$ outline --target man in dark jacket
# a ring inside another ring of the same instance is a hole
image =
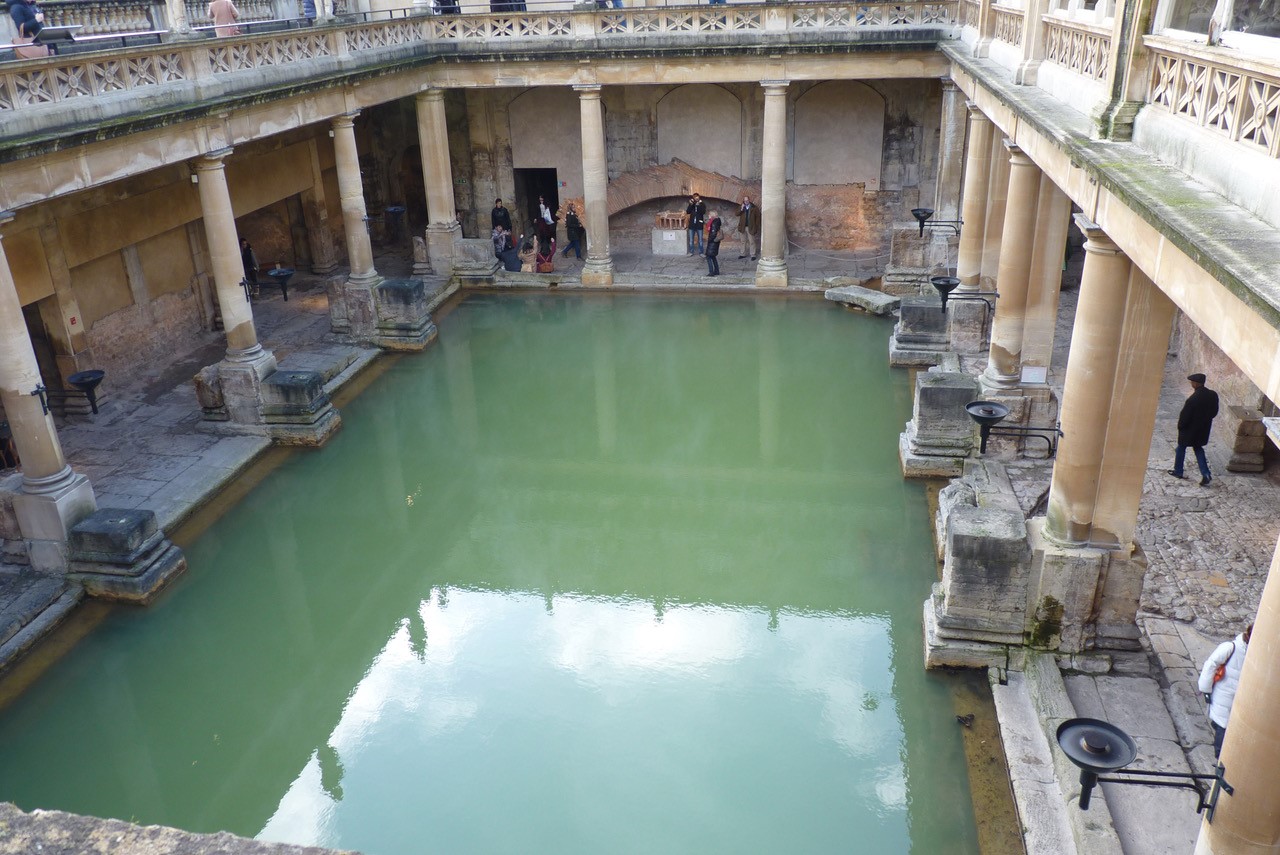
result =
[[[501,227],[509,234],[512,230],[512,222],[509,211],[504,206],[502,200],[498,197],[491,212],[491,229],[495,229]]]
[[[706,206],[699,194],[695,192],[691,196],[685,212],[688,218],[686,227],[687,233],[687,255],[704,254],[703,237],[706,214]]]
[[[1219,399],[1217,393],[1205,387],[1206,376],[1201,373],[1194,373],[1187,378],[1194,390],[1183,405],[1178,421],[1178,443],[1175,454],[1174,468],[1167,473],[1180,480],[1185,477],[1183,473],[1186,450],[1189,445],[1193,449],[1201,475],[1200,486],[1208,486],[1212,479],[1203,448],[1208,442],[1213,419],[1219,413]]]

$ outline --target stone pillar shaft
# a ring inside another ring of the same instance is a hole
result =
[[[1020,380],[1022,346],[1031,258],[1036,228],[1036,216],[1041,170],[1016,146],[1007,143],[1010,159],[1010,175],[997,279],[999,296],[995,303],[988,365],[982,379],[984,387],[999,389],[1017,388]]]
[[[0,242],[0,395],[22,466],[24,482],[37,483],[68,471],[52,417],[43,410],[39,396],[29,394],[42,382],[38,365],[26,325],[15,281]]]
[[[1010,170],[1010,159],[1004,147],[1005,139],[1001,133],[992,133],[986,213],[983,234],[979,281],[980,289],[986,291],[996,291]]]
[[[1175,314],[1175,304],[1137,267],[1131,264],[1117,366],[1108,417],[1105,421],[1106,434],[1096,501],[1089,538],[1091,545],[1113,547],[1127,552],[1133,544],[1144,480],[1146,474],[1168,345]]]
[[[959,218],[962,171],[965,165],[964,155],[966,115],[964,92],[950,80],[943,80],[942,85],[942,105],[941,114],[938,175],[934,201],[935,217],[940,220],[954,220]]]
[[[1086,255],[1061,408],[1062,436],[1053,470],[1048,503],[1046,534],[1057,542],[1073,546],[1088,544],[1095,511],[1108,420],[1113,394],[1131,263],[1099,227],[1077,214],[1077,223],[1088,237],[1085,246]]]
[[[963,221],[958,252],[957,275],[961,280],[961,290],[979,291],[979,283],[990,178],[991,139],[994,126],[973,102],[966,104],[968,112],[968,138],[961,217]]]
[[[194,164],[198,179],[198,189],[217,298],[228,343],[228,358],[234,361],[255,355],[260,351],[249,300],[241,283],[245,276],[236,228],[234,214],[225,173],[224,160],[231,150],[224,150],[197,159]]]
[[[613,282],[613,267],[610,248],[607,185],[608,179],[604,121],[601,100],[601,87],[597,85],[581,85],[574,87],[579,94],[581,143],[583,162],[583,184],[587,239],[587,256],[582,275],[583,285],[610,286]]]
[[[763,287],[786,287],[788,279],[785,257],[786,253],[786,215],[787,99],[788,81],[762,81],[764,92],[762,180],[761,189],[761,213],[762,221],[760,259],[757,270],[756,285]]]
[[[1042,173],[1036,215],[1036,234],[1032,254],[1023,333],[1022,366],[1044,368],[1046,375],[1051,362],[1056,328],[1066,242],[1070,225],[1071,202],[1048,175]]]
[[[1220,795],[1212,823],[1202,824],[1194,855],[1273,855],[1280,850],[1280,810],[1276,809],[1275,771],[1280,761],[1280,733],[1275,712],[1280,702],[1280,674],[1275,667],[1276,657],[1280,655],[1280,550],[1278,546],[1264,588],[1220,758],[1225,767],[1227,780],[1234,788],[1234,795]]]
[[[334,136],[335,159],[341,207],[343,214],[345,236],[351,280],[355,282],[365,282],[375,280],[377,275],[374,265],[372,248],[366,221],[367,211],[363,193],[358,151],[354,129],[354,119],[358,111],[334,117],[332,121]]]
[[[416,97],[418,130],[426,194],[428,221],[431,226],[442,225],[451,226],[456,224],[456,208],[448,142],[447,119],[443,100],[445,92],[441,89],[428,89]]]

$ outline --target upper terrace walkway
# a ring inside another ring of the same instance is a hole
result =
[[[409,9],[345,16],[302,29],[286,21],[270,22],[286,29],[226,38],[168,38],[157,44],[126,46],[118,38],[113,49],[0,64],[0,118],[6,129],[0,148],[0,163],[81,143],[233,109],[245,101],[278,100],[364,82],[384,101],[414,93],[425,81],[419,76],[413,85],[388,86],[385,77],[430,66],[450,65],[449,86],[524,86],[550,83],[550,64],[557,63],[566,83],[580,82],[580,68],[564,60],[617,60],[627,56],[648,62],[695,51],[709,62],[726,55],[776,57],[784,53],[828,54],[836,49],[869,48],[876,52],[926,50],[936,58],[932,64],[909,60],[896,76],[944,76],[947,64],[933,49],[939,41],[956,38],[957,0],[936,2],[747,4],[485,13],[436,16]],[[599,67],[594,83],[638,82],[635,66]],[[761,67],[737,62],[724,71],[741,79],[760,80]],[[467,62],[486,63],[483,76],[461,74],[456,67]],[[11,207],[22,200],[7,199],[0,206]]]

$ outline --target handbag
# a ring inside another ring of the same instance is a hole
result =
[[[1231,653],[1226,660],[1217,667],[1213,675],[1212,682],[1216,684],[1225,678],[1227,664],[1234,655],[1234,643],[1233,641]]]
[[[19,59],[37,59],[47,57],[51,55],[51,50],[47,45],[41,44],[34,44],[34,37],[25,37],[19,36],[14,39],[14,50],[15,56]]]
[[[554,272],[554,265],[552,261],[541,261],[537,263],[536,270],[539,273],[549,273]]]

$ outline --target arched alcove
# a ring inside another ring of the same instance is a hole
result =
[[[566,87],[531,88],[511,101],[508,108],[513,169],[555,169],[559,180],[565,184],[560,191],[561,198],[574,198],[583,196],[580,110],[578,94]]]
[[[794,113],[794,140],[793,181],[797,184],[864,184],[867,190],[878,190],[880,186],[885,113],[885,102],[882,96],[866,85],[855,81],[828,81],[812,87],[796,101]]]
[[[727,176],[742,176],[742,112],[740,100],[722,86],[710,84],[687,84],[675,88],[658,102],[656,116],[658,159],[660,165],[678,159],[701,169]]]

